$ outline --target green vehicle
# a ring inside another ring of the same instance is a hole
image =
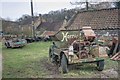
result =
[[[49,57],[51,62],[57,64],[62,68],[62,72],[65,73],[69,72],[68,71],[68,67],[72,64],[76,64],[89,63],[96,63],[98,71],[102,71],[104,68],[104,58],[108,57],[107,56],[107,54],[105,46],[100,45],[99,46],[98,41],[94,32],[91,28],[92,27],[83,27],[82,30],[78,31],[79,30],[62,30],[57,33],[56,33],[55,37],[59,40],[55,42],[52,42],[54,43],[50,46],[49,51]]]
[[[12,38],[14,39],[6,40],[5,43],[6,48],[17,48],[24,47],[27,43],[28,42],[24,39]]]

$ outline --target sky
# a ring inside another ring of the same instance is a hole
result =
[[[30,0],[0,0],[0,17],[7,19],[9,18],[14,21],[21,17],[22,15],[26,14],[31,15],[31,13]],[[40,14],[44,14],[50,12],[48,11],[53,11],[62,9],[66,8],[67,9],[75,8],[75,5],[71,5],[70,2],[81,1],[85,2],[87,0],[33,0],[33,6],[35,15],[36,13]],[[90,0],[88,1],[96,2],[99,0]],[[112,0],[100,0],[103,1],[114,1]]]
[[[15,20],[22,16],[24,14],[26,14],[31,15],[31,11],[30,0],[20,0],[14,1],[16,0],[10,1],[4,0],[4,2],[3,0],[1,4],[0,2],[0,8],[2,7],[2,9],[0,9],[0,10],[3,10],[1,11],[0,12],[1,12],[0,15],[2,18],[7,18],[5,19],[10,18],[11,20]],[[33,6],[35,15],[36,13],[41,14],[43,14],[48,13],[48,12],[53,10],[53,11],[62,9],[66,8],[67,9],[73,8],[75,7],[70,4],[70,0],[62,1],[64,0],[42,0],[44,1],[40,0],[42,1],[33,0]]]

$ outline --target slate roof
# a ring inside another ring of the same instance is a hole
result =
[[[56,32],[57,31],[44,31],[42,34],[42,36],[54,36]]]
[[[74,17],[69,21],[67,26],[65,28],[68,30],[73,30],[82,29],[83,26],[91,26],[93,30],[94,29],[105,29],[110,28],[117,29],[119,28],[120,30],[120,25],[119,23],[120,19],[117,17],[119,17],[118,14],[120,9],[114,8],[110,8],[112,9],[108,9],[94,10],[84,11],[76,13],[75,17]]]
[[[37,28],[37,30],[41,30],[41,28],[42,28],[48,31],[58,31],[61,26],[62,26],[63,22],[61,21],[62,22],[58,21],[54,21],[56,22],[42,22]]]

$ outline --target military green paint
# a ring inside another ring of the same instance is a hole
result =
[[[65,42],[68,41],[69,38],[78,38],[79,34],[80,35],[79,31],[60,31],[60,32],[56,34],[56,36],[61,42]]]
[[[97,62],[105,59],[101,58],[93,58],[91,59],[81,59],[74,62],[73,63],[71,62],[68,64],[80,63],[86,63]]]
[[[77,38],[78,40],[80,33],[80,31],[69,31],[63,30],[65,31],[61,31],[59,32],[55,35],[59,41],[56,42],[57,46],[61,48],[68,48],[68,44],[69,46],[68,41],[70,38],[74,38],[72,39]]]

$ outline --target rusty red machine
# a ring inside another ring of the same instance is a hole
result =
[[[63,74],[68,72],[68,68],[70,64],[74,64],[91,63],[96,63],[98,71],[102,71],[104,68],[104,58],[108,57],[107,56],[106,47],[102,45],[99,45],[99,43],[95,33],[94,32],[91,28],[92,27],[86,26],[81,29],[83,30],[62,30],[57,33],[56,33],[55,37],[59,40],[55,42],[52,42],[54,43],[50,46],[49,51],[49,55],[50,61],[54,63],[59,65],[62,69]]]

